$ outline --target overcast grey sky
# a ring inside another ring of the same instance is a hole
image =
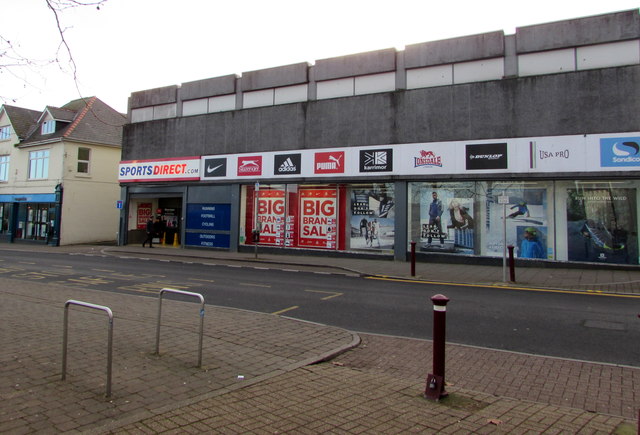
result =
[[[638,1],[546,0],[527,2],[496,0],[475,1],[393,0],[324,0],[320,3],[301,0],[245,0],[241,2],[210,0],[110,0],[97,11],[95,7],[77,8],[60,14],[65,36],[77,65],[78,91],[63,53],[59,53],[62,64],[3,73],[0,77],[0,102],[42,111],[46,105],[59,106],[79,97],[97,96],[117,110],[125,112],[129,95],[136,91],[247,71],[394,47],[401,50],[405,45],[499,30],[512,35],[517,27],[638,8]],[[54,17],[44,0],[2,0],[3,18],[0,35],[16,44],[22,55],[35,59],[55,59],[59,43]]]

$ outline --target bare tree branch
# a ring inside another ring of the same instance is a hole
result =
[[[28,78],[30,74],[40,74],[39,70],[43,70],[47,65],[56,64],[64,71],[63,62],[60,58],[60,51],[64,50],[70,66],[72,77],[77,90],[78,88],[78,80],[77,66],[70,46],[65,37],[65,31],[69,28],[64,26],[61,18],[64,12],[70,8],[94,6],[98,9],[109,0],[43,0],[47,7],[53,13],[56,27],[60,38],[60,43],[54,57],[44,60],[36,59],[20,54],[20,42],[12,41],[0,35],[0,74],[7,74],[23,82],[24,88],[33,87]],[[11,101],[15,102],[17,98],[0,95],[0,102]]]

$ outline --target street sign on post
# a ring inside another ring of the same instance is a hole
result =
[[[507,250],[506,243],[507,245],[506,236],[506,207],[509,202],[509,197],[505,195],[499,195],[498,198],[498,204],[503,204],[503,282],[507,282],[506,276],[507,264]]]

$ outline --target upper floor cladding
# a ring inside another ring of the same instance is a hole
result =
[[[591,130],[631,130],[630,114],[619,116],[638,106],[638,82],[640,74],[640,17],[638,9],[518,28],[514,35],[506,35],[501,31],[409,45],[403,50],[387,49],[272,68],[218,77],[132,93],[129,100],[129,125],[125,130],[125,154],[139,159],[141,134],[156,150],[176,148],[157,134],[135,128],[136,124],[157,120],[184,120],[189,126],[163,125],[176,139],[199,127],[223,133],[226,142],[214,152],[237,151],[242,142],[251,142],[260,149],[287,147],[351,146],[363,141],[370,144],[494,137],[587,133]],[[264,123],[287,123],[286,133],[263,130],[252,136],[254,116],[244,109],[260,109]],[[349,130],[366,129],[367,135],[351,139]],[[605,126],[581,123],[583,119],[596,117]],[[190,152],[212,152],[209,144],[204,143]],[[213,118],[195,124],[187,118],[205,115]],[[226,113],[234,114],[234,119],[211,120]],[[609,107],[618,107],[603,118],[599,115]],[[545,106],[545,110],[532,111],[527,105]],[[333,136],[327,132],[333,128],[339,130]]]

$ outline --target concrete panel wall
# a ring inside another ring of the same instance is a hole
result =
[[[180,89],[180,98],[183,100],[189,100],[235,93],[236,89],[236,81],[239,76],[233,75],[224,76],[185,83],[183,83]]]
[[[524,53],[557,49],[561,48],[604,43],[623,40],[636,39],[640,37],[640,16],[637,9],[616,13],[596,16],[529,26],[517,28],[516,35],[518,53]]]
[[[177,100],[177,96],[178,86],[174,85],[165,87],[141,91],[132,93],[130,99],[130,109],[149,106],[166,104],[171,103],[175,103]]]
[[[396,53],[395,49],[385,49],[376,51],[320,60],[317,60],[314,67],[315,80],[320,81],[348,77],[373,74],[394,71],[396,67]]]
[[[637,110],[640,105],[640,65],[490,81],[330,99],[147,122],[124,126],[123,160],[260,151],[458,140],[634,131],[638,129]]]
[[[504,34],[500,31],[483,34],[410,45],[406,46],[405,51],[405,66],[408,68],[414,68],[489,58],[499,57],[504,55]]]
[[[308,71],[309,65],[305,62],[296,64],[271,68],[248,72],[243,72],[241,82],[243,91],[250,91],[299,84],[308,82]]]

